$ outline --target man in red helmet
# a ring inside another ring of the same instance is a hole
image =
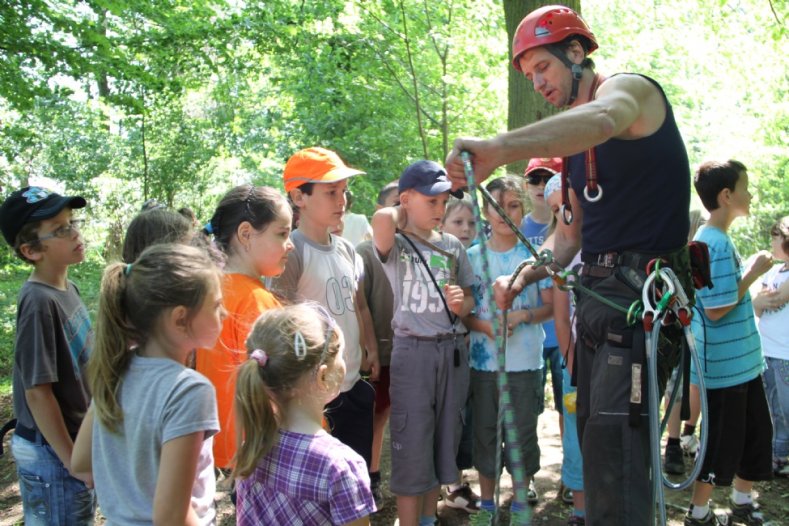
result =
[[[558,225],[553,252],[558,265],[567,265],[581,248],[583,262],[582,284],[626,307],[640,297],[647,262],[659,256],[667,260],[684,283],[690,283],[687,243],[690,176],[688,157],[670,105],[660,85],[649,77],[626,73],[605,77],[596,72],[588,55],[598,47],[595,36],[578,14],[565,6],[546,6],[529,13],[520,24],[513,39],[513,64],[548,102],[567,111],[487,140],[457,138],[446,164],[454,188],[466,186],[461,151],[472,153],[476,182],[481,183],[499,166],[527,158],[564,157],[563,221]],[[633,526],[650,524],[652,514],[647,409],[645,339],[642,325],[629,326],[624,314],[581,292],[577,305],[577,417],[583,454],[588,524]],[[680,332],[674,325],[662,331],[658,371],[661,394],[670,370],[677,363]],[[508,291],[506,277],[495,283],[497,303],[504,309],[524,286],[548,275],[544,267],[526,268]],[[717,519],[711,513],[701,521],[691,524],[716,524]],[[683,287],[692,299],[692,285]]]

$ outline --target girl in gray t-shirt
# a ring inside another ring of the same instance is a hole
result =
[[[215,487],[211,438],[219,429],[214,388],[204,376],[182,365],[193,348],[211,348],[220,333],[225,312],[222,303],[219,272],[203,251],[189,246],[164,244],[150,247],[132,264],[115,263],[106,268],[102,282],[96,329],[96,345],[88,364],[88,375],[93,401],[79,432],[72,456],[72,469],[81,472],[92,470],[99,504],[109,524],[195,523],[212,525],[215,521],[214,498]]]

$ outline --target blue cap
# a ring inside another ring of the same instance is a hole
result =
[[[462,198],[463,194],[462,190],[451,192],[452,184],[448,179],[446,170],[440,165],[434,161],[420,160],[411,164],[405,169],[400,177],[398,185],[399,194],[411,188],[424,195],[433,196],[449,191],[455,197]]]

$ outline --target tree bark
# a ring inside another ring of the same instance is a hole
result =
[[[508,69],[508,117],[507,124],[509,130],[515,129],[542,119],[558,112],[558,110],[546,102],[539,94],[535,93],[532,86],[521,73],[516,70],[510,65]],[[508,45],[510,61],[512,56],[512,41],[517,27],[523,18],[530,12],[545,5],[550,5],[559,3],[551,0],[504,0],[505,23],[509,41]],[[507,165],[507,172],[520,175],[525,169],[528,159]],[[580,13],[581,4],[580,0],[568,0],[561,3],[575,10]]]

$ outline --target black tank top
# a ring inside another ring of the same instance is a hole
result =
[[[678,249],[686,244],[689,229],[690,171],[687,153],[670,105],[660,85],[652,79],[642,76],[656,86],[663,97],[666,107],[665,119],[660,128],[650,136],[635,140],[612,139],[595,147],[598,181],[603,190],[603,197],[597,202],[588,202],[583,195],[586,178],[585,152],[572,156],[569,161],[571,185],[583,208],[582,251],[588,254],[630,251],[649,253],[662,253]]]

